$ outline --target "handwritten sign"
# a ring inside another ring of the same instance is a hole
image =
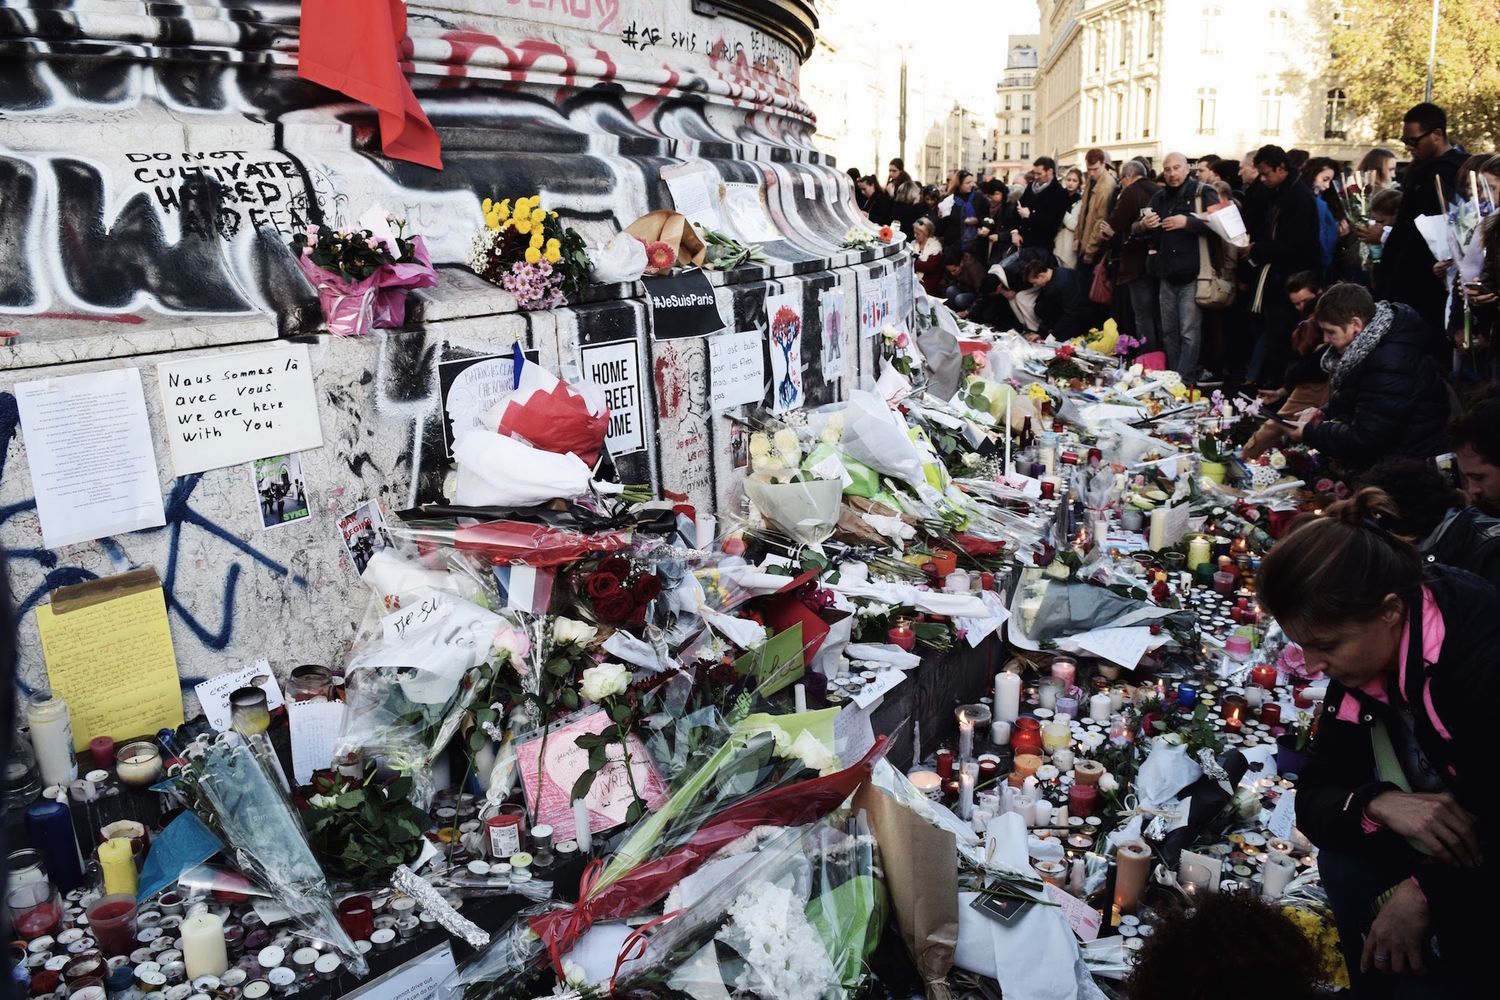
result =
[[[551,825],[558,840],[575,838],[576,829],[571,800],[573,786],[589,766],[589,751],[577,746],[576,740],[583,735],[597,735],[612,723],[604,710],[595,707],[552,726],[544,739],[540,731],[514,745],[526,803],[536,814],[540,823]],[[618,741],[607,744],[605,765],[599,771],[585,799],[593,832],[605,830],[623,823],[633,801],[632,783],[651,810],[659,809],[666,801],[666,789],[643,743],[633,734],[629,739],[630,776],[625,772],[624,751]]]
[[[242,353],[159,363],[157,370],[175,475],[180,476],[263,458],[321,447],[322,441],[307,345],[295,344]]]
[[[1272,814],[1267,824],[1267,829],[1276,837],[1285,840],[1292,839],[1295,822],[1295,790],[1287,790],[1282,793]]]
[[[39,606],[35,613],[51,690],[68,703],[76,749],[83,750],[94,736],[107,735],[121,739],[183,724],[184,714],[176,662],[162,589],[153,571],[145,570],[53,591],[52,604]]]
[[[1063,917],[1080,941],[1089,942],[1097,938],[1102,921],[1102,914],[1086,903],[1051,884],[1046,884],[1045,889],[1047,897],[1059,907]]]
[[[763,398],[765,390],[763,337],[758,329],[717,335],[709,338],[711,407],[715,412],[739,405],[758,402]]]
[[[515,366],[513,353],[456,359],[438,364],[439,385],[444,415],[443,425],[447,456],[452,457],[452,443],[459,432],[481,426],[479,417],[514,390]],[[539,359],[538,351],[523,351],[526,360],[536,363]]]
[[[643,279],[650,313],[653,339],[664,340],[704,336],[724,329],[725,324],[719,312],[713,287],[701,268],[668,277],[647,277]]]
[[[638,341],[632,339],[580,347],[584,379],[603,390],[611,414],[606,440],[606,446],[611,456],[616,458],[643,450],[645,446],[641,392],[641,370]]]
[[[345,715],[345,703],[336,701],[311,700],[292,703],[287,707],[294,777],[298,785],[304,785],[311,781],[314,771],[329,767],[334,756]]]
[[[259,686],[266,692],[268,709],[274,710],[282,705],[284,701],[281,690],[268,661],[262,657],[253,665],[239,670],[217,675],[196,685],[194,689],[205,717],[217,732],[230,728],[231,712],[229,698],[233,691],[243,687]]]
[[[353,991],[342,995],[347,1000],[431,1000],[437,996],[439,987],[456,969],[451,943],[444,943]]]
[[[451,594],[430,588],[403,603],[401,609],[381,619],[382,635],[387,642],[404,640],[414,628],[418,630],[447,616],[457,598]]]

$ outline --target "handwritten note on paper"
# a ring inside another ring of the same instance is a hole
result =
[[[1074,897],[1052,884],[1044,886],[1049,900],[1057,904],[1065,920],[1081,941],[1088,942],[1096,939],[1102,922],[1102,914],[1081,900]]]
[[[762,401],[765,393],[764,362],[764,338],[758,329],[717,335],[709,337],[710,365],[711,409],[716,412],[733,406]]]
[[[1103,659],[1129,669],[1134,669],[1146,652],[1170,641],[1170,635],[1164,633],[1153,637],[1149,626],[1131,626],[1095,629],[1060,640],[1060,644]]]
[[[68,703],[76,749],[83,750],[94,736],[107,735],[121,739],[179,725],[184,721],[183,704],[163,593],[158,581],[89,604],[90,597],[109,595],[112,578],[53,591],[53,605],[38,606],[35,613],[51,689]],[[83,596],[64,604],[64,591]]]
[[[661,174],[668,187],[674,209],[693,223],[716,229],[723,228],[718,195],[720,182],[718,173],[701,164],[685,164],[663,168]]]
[[[297,344],[247,352],[159,363],[158,380],[176,476],[180,476],[276,455],[310,450],[323,445],[307,345]]]
[[[284,700],[281,690],[268,661],[263,658],[251,666],[215,676],[196,685],[194,689],[206,718],[215,730],[221,732],[230,728],[231,714],[229,698],[233,691],[243,687],[251,686],[257,677],[262,679],[258,685],[267,693],[267,708],[272,709],[280,707]]]
[[[345,703],[336,701],[302,701],[287,704],[294,778],[299,786],[310,782],[314,771],[330,766],[344,720]]]
[[[752,183],[725,183],[725,203],[735,229],[742,239],[757,242],[773,241],[780,238],[780,234],[767,215],[767,210],[761,199],[761,185]]]
[[[14,389],[44,542],[48,549],[165,524],[161,487],[138,368],[131,368],[19,383]]]
[[[1287,790],[1282,793],[1272,814],[1267,824],[1267,829],[1277,838],[1287,840],[1292,838],[1295,825],[1295,790]]]
[[[446,617],[452,611],[452,606],[459,598],[452,594],[431,588],[427,589],[405,600],[401,609],[381,619],[382,635],[387,642],[404,640],[413,629],[420,630]]]

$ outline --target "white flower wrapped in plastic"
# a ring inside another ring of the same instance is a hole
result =
[[[803,482],[773,482],[770,474],[757,473],[744,480],[746,493],[767,522],[803,544],[819,544],[828,538],[836,528],[843,489],[842,482],[837,479],[819,479]]]
[[[584,670],[582,676],[580,692],[586,700],[597,703],[601,702],[606,698],[623,693],[628,688],[633,675],[620,663],[606,662]]]
[[[470,430],[460,433],[454,445],[454,457],[458,467],[454,503],[464,506],[532,506],[561,498],[572,498],[589,492],[592,482],[589,467],[573,454],[556,454],[531,447],[517,440],[484,430]]]

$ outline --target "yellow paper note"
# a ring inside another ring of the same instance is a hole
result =
[[[184,720],[182,696],[162,590],[154,571],[146,570],[54,591],[51,605],[39,606],[35,612],[52,692],[67,701],[76,748],[82,751],[93,737],[107,735],[117,740],[155,733],[161,728],[179,726]]]

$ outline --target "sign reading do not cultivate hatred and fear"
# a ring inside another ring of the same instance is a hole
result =
[[[704,272],[699,268],[668,277],[647,277],[643,279],[651,314],[652,336],[656,340],[676,339],[708,335],[724,329],[725,325],[717,306],[713,288]]]
[[[241,353],[159,363],[157,370],[175,476],[248,462],[258,458],[308,450],[323,445],[307,346],[298,344]]]

